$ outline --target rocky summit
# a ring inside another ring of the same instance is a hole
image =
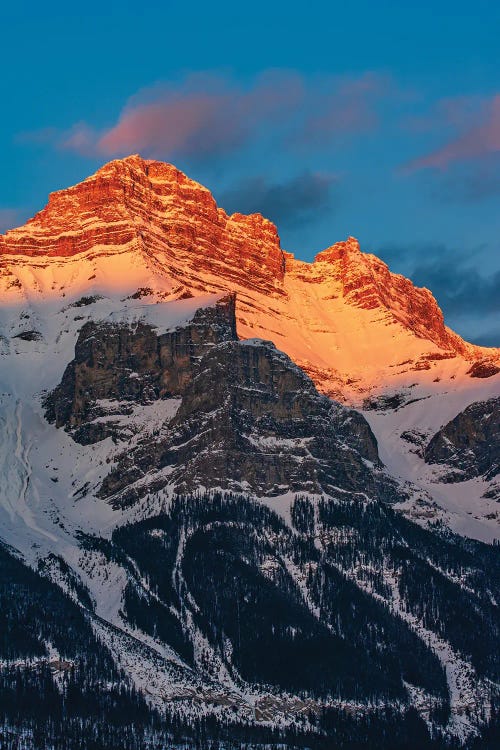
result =
[[[446,749],[494,747],[499,710],[499,462],[500,350],[470,345],[447,327],[433,294],[393,272],[351,238],[334,244],[306,264],[282,249],[276,227],[260,215],[227,214],[204,188],[170,165],[133,156],[107,164],[79,185],[51,194],[48,205],[24,226],[0,236],[0,743],[10,747],[20,732],[27,748],[36,747],[37,732],[57,746],[63,732],[68,748],[322,748]]]

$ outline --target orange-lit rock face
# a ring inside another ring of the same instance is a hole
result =
[[[259,215],[245,216],[238,214],[229,216],[217,206],[210,192],[171,165],[142,159],[138,156],[110,162],[92,176],[76,186],[51,194],[48,205],[23,227],[10,231],[0,239],[0,253],[33,256],[69,257],[100,247],[104,249],[133,244],[139,252],[160,256],[164,253],[166,263],[171,265],[174,276],[180,273],[176,261],[181,261],[183,273],[192,275],[194,283],[201,271],[220,275],[222,265],[228,278],[241,275],[242,268],[251,273],[250,284],[265,288],[272,288],[283,279],[283,257],[276,228],[273,224]]]
[[[427,338],[441,347],[464,354],[467,349],[460,338],[445,327],[443,314],[431,292],[424,288],[416,288],[410,280],[402,275],[391,273],[387,265],[374,255],[361,253],[358,241],[350,236],[347,241],[336,243],[316,256],[314,264],[319,264],[325,276],[331,273],[341,281],[343,296],[347,304],[364,309],[386,308],[391,311],[395,318],[420,337]]]
[[[79,185],[51,194],[48,205],[24,226],[0,236],[0,298],[5,306],[33,309],[48,303],[60,310],[81,296],[98,295],[120,305],[126,298],[141,299],[140,304],[150,304],[207,293],[236,292],[239,337],[270,339],[308,372],[323,392],[358,403],[366,392],[385,385],[410,386],[417,378],[433,383],[451,379],[469,381],[470,361],[499,362],[500,350],[488,350],[468,344],[444,325],[442,313],[430,291],[416,288],[407,278],[391,273],[386,265],[373,255],[362,253],[354,237],[335,244],[317,255],[313,263],[301,262],[282,250],[275,225],[259,215],[228,214],[216,204],[210,192],[171,165],[134,156],[109,163]]]

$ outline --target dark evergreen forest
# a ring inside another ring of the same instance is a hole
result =
[[[432,648],[389,606],[391,579],[405,608],[471,662],[479,675],[498,681],[498,616],[494,603],[499,597],[499,549],[454,536],[440,527],[427,532],[384,506],[360,498],[323,500],[315,507],[306,497],[297,497],[291,509],[292,528],[268,507],[241,497],[212,493],[208,496],[178,497],[166,513],[116,530],[110,540],[87,536],[80,538],[82,548],[97,549],[126,569],[129,576],[122,605],[125,620],[172,648],[189,668],[196,669],[192,638],[183,618],[188,599],[195,602],[195,625],[225,662],[235,682],[272,695],[284,692],[310,700],[319,708],[285,728],[234,719],[234,714],[187,716],[168,703],[163,714],[153,709],[127,679],[92,629],[92,600],[76,581],[72,597],[48,579],[43,565],[33,571],[7,547],[0,545],[0,748],[53,748],[57,750],[135,750],[141,748],[260,748],[274,748],[419,750],[462,747],[445,732],[450,710],[446,674]],[[498,697],[491,691],[492,716],[466,746],[474,750],[498,747]],[[430,726],[409,703],[405,683],[418,686],[430,696]],[[327,704],[337,700],[360,702],[373,707],[363,714]],[[48,643],[57,650],[61,664],[50,664]]]

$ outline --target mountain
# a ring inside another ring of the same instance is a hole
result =
[[[49,374],[57,360],[42,363],[47,376],[41,388],[54,389],[69,359],[82,321],[103,317],[127,306],[155,309],[156,304],[194,297],[202,304],[207,295],[236,293],[236,324],[238,337],[270,340],[310,376],[320,392],[363,411],[379,443],[382,459],[392,474],[413,485],[416,491],[400,508],[416,520],[441,519],[454,530],[489,542],[498,537],[498,514],[491,480],[464,473],[462,486],[449,487],[435,467],[424,460],[422,452],[430,438],[469,405],[499,396],[500,350],[469,345],[444,325],[442,314],[432,294],[391,271],[374,255],[363,253],[352,237],[319,253],[312,264],[300,261],[281,249],[277,228],[261,216],[228,215],[216,204],[209,191],[170,165],[133,156],[107,164],[77,186],[51,194],[48,205],[24,226],[0,236],[0,289],[4,303],[1,314],[4,350],[39,357],[43,341],[47,352],[67,346],[58,368]],[[24,343],[29,338],[40,338],[38,345]]]
[[[485,544],[497,538],[500,350],[472,346],[448,329],[432,293],[395,274],[351,238],[322,252],[308,265],[282,250],[276,228],[261,216],[226,215],[207,190],[171,166],[134,156],[109,163],[81,184],[51,195],[47,206],[25,225],[0,237],[0,540],[1,574],[0,737],[7,748],[44,742],[54,747],[286,747],[397,748],[494,747],[498,706],[498,545]],[[67,641],[61,624],[72,623]]]

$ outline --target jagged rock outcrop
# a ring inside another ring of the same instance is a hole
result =
[[[490,541],[496,536],[495,507],[482,501],[491,490],[469,497],[467,506],[437,492],[429,477],[437,475],[424,464],[417,478],[407,455],[409,443],[393,436],[416,431],[429,438],[437,429],[436,412],[447,422],[466,404],[499,395],[500,350],[470,345],[447,328],[433,295],[390,271],[379,259],[362,251],[354,237],[333,245],[307,264],[282,251],[276,227],[260,216],[226,215],[207,190],[171,166],[134,156],[110,162],[82,183],[52,195],[46,208],[25,225],[0,237],[0,355],[8,358],[2,372],[24,373],[12,378],[12,389],[23,404],[61,384],[47,404],[49,417],[66,426],[82,444],[112,436],[114,441],[132,440],[134,449],[145,431],[157,430],[177,409],[190,365],[179,350],[168,368],[156,352],[158,337],[176,328],[166,321],[169,307],[188,302],[202,307],[207,298],[236,292],[236,325],[239,338],[270,340],[311,377],[320,392],[348,405],[363,409],[384,452],[387,468],[434,501],[428,515]],[[100,470],[94,471],[91,482],[72,477],[69,485],[97,489],[103,478]],[[62,376],[76,340],[83,361]],[[123,328],[104,331],[103,320]],[[168,341],[162,351],[186,344]],[[30,367],[37,371],[36,383],[27,375]]]
[[[492,377],[500,372],[500,366],[492,359],[484,358],[486,359],[479,360],[473,363],[468,373],[471,377],[484,379]]]
[[[75,357],[67,366],[61,382],[46,400],[46,413],[49,420],[72,431],[74,439],[83,443],[93,442],[114,433],[113,424],[92,421],[106,413],[99,409],[99,400],[109,400],[129,402],[142,402],[182,395],[191,379],[195,365],[211,346],[229,340],[236,339],[235,311],[235,296],[230,294],[212,306],[199,309],[188,324],[160,334],[152,324],[139,321],[134,325],[106,321],[88,321],[80,331],[75,348]]]
[[[133,157],[108,164],[82,184],[51,196],[48,206],[27,225],[0,238],[0,742],[40,744],[43,728],[52,747],[271,747],[416,747],[420,750],[478,745],[480,731],[492,738],[498,702],[498,556],[494,547],[452,534],[492,541],[497,537],[498,463],[498,351],[470,346],[446,328],[433,296],[396,275],[349,237],[305,264],[282,252],[275,227],[260,216],[225,215],[207,191],[170,166]],[[437,470],[421,460],[429,436],[474,400],[428,444],[426,459],[444,462]],[[366,417],[322,395],[319,390],[365,407]],[[458,491],[446,478],[487,477]],[[40,393],[50,421],[41,418]]]
[[[340,282],[343,297],[348,305],[368,310],[385,307],[395,319],[418,336],[429,340],[446,350],[450,351],[451,357],[455,353],[463,354],[467,353],[467,347],[461,338],[445,327],[443,314],[429,289],[415,287],[411,281],[402,275],[391,273],[387,265],[373,254],[362,253],[358,241],[350,236],[345,242],[338,242],[315,256],[314,265],[318,264],[324,277],[332,276]]]
[[[462,481],[482,475],[487,479],[493,479],[500,471],[500,397],[473,403],[438,431],[426,446],[424,454],[425,461],[430,464],[444,464],[452,469],[446,476],[446,480],[451,482]]]

